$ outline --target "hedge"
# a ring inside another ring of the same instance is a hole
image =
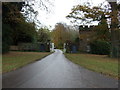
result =
[[[110,53],[110,43],[106,41],[97,40],[90,43],[90,45],[91,51],[89,51],[93,54],[107,55],[111,54]]]

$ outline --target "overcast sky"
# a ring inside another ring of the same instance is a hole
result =
[[[101,3],[104,2],[105,2],[105,0],[53,0],[55,1],[52,0],[52,2],[53,6],[49,6],[51,7],[51,11],[52,12],[48,13],[44,10],[40,10],[39,6],[37,5],[39,4],[35,4],[35,10],[37,10],[39,14],[38,14],[37,18],[43,25],[48,26],[52,26],[53,29],[54,27],[54,25],[59,22],[63,22],[68,24],[68,25],[72,24],[70,22],[70,20],[66,19],[66,16],[70,13],[72,8],[74,5],[83,4],[83,1],[86,2],[86,1],[90,1],[92,5],[96,5],[96,6]]]

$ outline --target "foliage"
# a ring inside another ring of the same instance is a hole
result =
[[[5,25],[8,25],[8,29],[6,26],[3,30],[3,36],[1,37],[5,38],[4,42],[7,42],[2,44],[4,44],[3,47],[3,52],[10,51],[8,50],[10,49],[5,47],[9,47],[11,44],[16,45],[20,42],[35,42],[36,34],[36,30],[35,25],[36,24],[27,22],[21,12],[22,8],[24,5],[24,3],[20,2],[13,2],[15,3],[11,2],[12,3],[8,2],[4,2],[2,6],[3,11],[2,15],[3,13],[2,23],[3,21],[3,27],[5,23]],[[8,41],[11,43],[7,43]],[[5,37],[10,37],[8,38]],[[4,49],[5,48],[7,49]]]
[[[116,0],[115,2],[111,2],[108,0],[107,0],[110,5],[111,9],[108,9],[104,8],[104,9],[100,7],[93,7],[86,5],[80,5],[74,6],[71,13],[66,17],[75,19],[75,23],[76,22],[80,20],[82,24],[90,23],[95,21],[99,21],[99,24],[97,28],[97,38],[95,39],[109,41],[111,40],[112,44],[111,42],[111,49],[112,55],[110,56],[114,57],[118,56],[117,57],[119,56],[113,52],[117,51],[115,50],[114,49],[116,45],[117,44],[113,41],[119,40],[118,39],[116,36],[116,35],[115,31],[118,30],[119,24],[119,19],[118,21],[119,15],[118,16],[119,8],[119,4],[117,4]],[[108,29],[107,25],[108,24],[104,21],[108,19],[111,19],[111,23],[109,23],[110,25],[110,29]]]
[[[38,30],[37,33],[37,41],[39,42],[46,43],[50,41],[51,40],[50,31],[46,28],[42,28]]]
[[[12,41],[11,36],[10,38],[11,34],[10,36],[11,32],[11,27],[8,25],[3,23],[2,30],[3,30],[2,33],[2,53],[5,53],[9,51],[9,47]]]
[[[9,25],[12,26],[12,27],[16,25],[18,23],[24,20],[24,18],[22,14],[20,12],[22,8],[24,3],[20,2],[13,2],[15,3],[11,2],[4,2],[2,6],[2,12],[3,10],[2,14],[3,18],[2,16],[2,21],[5,23],[11,24]]]
[[[13,41],[13,45],[16,45],[21,42],[36,42],[37,34],[36,29],[34,23],[24,22],[26,21],[22,22],[20,22],[17,26],[16,24],[16,28],[12,31],[12,35],[11,38],[12,36],[14,43]]]
[[[75,42],[75,40],[78,36],[78,32],[74,30],[68,26],[64,24],[60,23],[56,24],[55,28],[52,32],[52,37],[53,35],[52,40],[55,44],[56,47],[59,48],[63,48],[64,43],[68,42],[66,41]]]
[[[99,54],[104,55],[105,54],[109,55],[110,53],[110,44],[109,43],[105,41],[97,40],[98,41],[94,41],[90,43],[91,53],[94,54]]]
[[[63,24],[59,23],[57,24],[56,24],[55,28],[52,33],[53,37],[53,42],[54,42],[56,47],[58,48],[62,48],[64,43],[66,40],[67,39],[69,38],[68,35],[67,31],[65,30],[67,30]]]
[[[104,18],[109,18],[110,14],[109,11],[106,10],[96,6],[92,7],[85,5],[78,5],[73,7],[71,12],[67,17],[67,18],[71,18],[75,19],[75,22],[79,20],[81,20],[82,25],[84,23],[85,24],[90,23],[94,21],[101,21],[102,15],[106,16],[108,16]]]
[[[2,14],[3,18],[2,16],[2,23],[3,21],[2,26],[3,26],[2,31],[2,38],[3,40],[2,49],[3,47],[2,52],[5,53],[9,51],[9,49],[10,45],[14,42],[15,38],[12,38],[13,31],[16,32],[16,30],[14,30],[17,24],[18,23],[23,20],[22,14],[20,14],[20,11],[22,7],[22,3],[17,3],[19,2],[14,3],[4,2],[2,6],[2,12],[3,10]]]
[[[66,17],[70,18],[74,18],[76,20],[81,20],[81,23],[85,23],[83,24],[90,23],[95,21],[99,21],[99,23],[97,27],[94,27],[94,29],[96,33],[94,37],[96,38],[94,39],[99,39],[103,40],[110,41],[110,34],[108,26],[107,19],[110,18],[111,14],[110,16],[111,12],[108,10],[104,9],[100,7],[94,6],[95,7],[91,7],[86,5],[76,5],[78,6],[74,6],[71,13]]]
[[[95,35],[95,39],[98,40],[110,41],[110,37],[111,35],[110,31],[108,27],[107,20],[103,17],[105,16],[103,16],[100,22],[97,27],[94,28],[95,32],[96,31]]]

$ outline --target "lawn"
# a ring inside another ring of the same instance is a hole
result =
[[[116,59],[109,58],[108,56],[104,55],[100,55],[86,54],[65,54],[66,57],[71,61],[75,63],[80,65],[81,66],[93,71],[98,72],[103,74],[108,75],[110,76],[118,79],[118,60]]]
[[[48,52],[44,52],[46,53],[42,52],[11,52],[7,54],[4,54],[2,57],[2,73],[9,72],[13,70],[15,70],[26,65],[27,64],[28,64],[37,60],[39,60],[48,55],[52,53]]]

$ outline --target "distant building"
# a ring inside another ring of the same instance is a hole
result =
[[[69,53],[76,53],[80,50],[78,50],[79,45],[78,44],[80,43],[74,43],[70,41],[67,41],[64,46],[64,52]]]
[[[79,51],[85,52],[89,52],[90,50],[90,44],[89,46],[90,41],[94,38],[93,37],[95,30],[93,29],[97,26],[91,25],[93,26],[85,26],[81,25],[80,27],[79,25]]]

